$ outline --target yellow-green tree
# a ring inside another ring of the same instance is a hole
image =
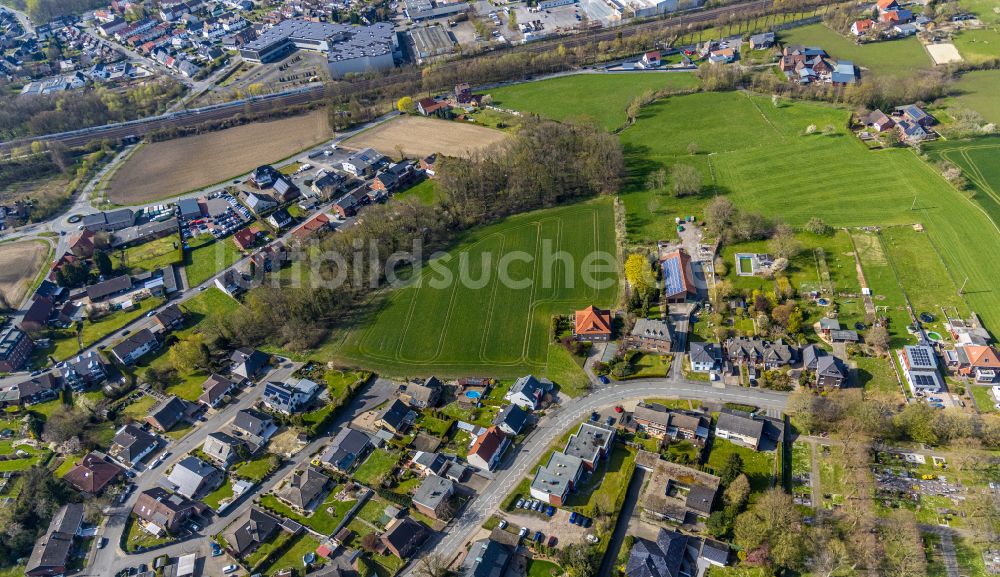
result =
[[[411,113],[414,109],[414,103],[412,98],[408,96],[402,96],[397,102],[396,106],[399,111],[403,113]]]
[[[654,283],[652,270],[646,257],[638,253],[632,253],[626,260],[624,269],[626,278],[635,291],[640,295],[645,295],[651,293]]]

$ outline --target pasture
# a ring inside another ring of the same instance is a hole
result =
[[[421,157],[436,153],[452,156],[465,157],[476,151],[498,144],[506,138],[506,133],[470,123],[417,116],[401,116],[365,131],[344,141],[343,146],[361,150],[370,147],[388,156],[399,157],[398,151],[402,150],[404,156]]]
[[[652,73],[634,73],[581,74],[512,85],[491,89],[489,93],[498,107],[530,112],[555,120],[581,119],[596,122],[603,130],[612,131],[623,125],[626,120],[625,108],[637,96],[648,90],[658,91],[666,89],[677,90],[695,89],[700,85],[697,77],[690,72]]]
[[[822,47],[832,58],[851,60],[858,66],[880,76],[901,77],[911,76],[920,70],[932,68],[932,62],[929,56],[916,38],[912,36],[904,39],[871,43],[860,45],[822,24],[814,24],[783,31],[780,35],[780,42]]]
[[[404,376],[431,375],[455,376],[484,373],[504,378],[519,376],[527,372],[545,373],[549,367],[549,334],[551,314],[564,314],[591,304],[607,307],[615,303],[618,290],[614,223],[611,199],[600,199],[591,202],[522,214],[470,232],[447,254],[431,260],[410,285],[393,291],[369,321],[346,335],[339,348],[340,358],[388,374]],[[589,260],[598,250],[608,255],[613,262]]]
[[[248,172],[260,165],[275,162],[332,137],[333,133],[327,123],[325,110],[319,109],[303,115],[265,122],[256,122],[232,128],[145,145],[127,160],[112,176],[107,194],[110,201],[120,205],[136,205],[172,197],[230,179]]]
[[[34,283],[44,265],[50,250],[48,243],[37,240],[30,240],[4,244],[0,245],[0,294],[9,305],[17,308]]]
[[[1000,101],[995,93],[1000,85],[1000,70],[987,70],[985,71],[974,71],[962,74],[954,86],[958,93],[958,95],[944,99],[948,106],[956,106],[973,110],[979,113],[987,122],[1000,123]]]

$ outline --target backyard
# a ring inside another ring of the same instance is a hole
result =
[[[735,454],[739,455],[743,462],[743,473],[747,475],[753,494],[761,493],[771,487],[774,477],[775,454],[771,452],[759,452],[752,449],[740,446],[728,440],[715,437],[712,441],[711,451],[707,461],[708,467],[715,471],[715,475],[722,470],[730,455]]]
[[[282,502],[272,494],[265,495],[260,498],[261,506],[278,514],[303,524],[324,535],[331,535],[345,516],[356,503],[355,500],[340,501],[335,498],[341,487],[335,487],[321,504],[317,506],[315,511],[307,516],[298,513]]]

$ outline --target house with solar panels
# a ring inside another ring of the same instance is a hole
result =
[[[685,303],[689,296],[693,297],[698,293],[694,281],[690,255],[683,249],[679,248],[661,257],[661,265],[663,273],[664,292],[665,303]]]
[[[905,378],[912,392],[933,393],[939,392],[943,386],[937,367],[936,353],[929,345],[906,345],[898,354]]]

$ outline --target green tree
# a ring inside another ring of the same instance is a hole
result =
[[[803,528],[801,514],[795,506],[791,497],[778,488],[772,488],[763,494],[759,500],[746,512],[737,517],[734,527],[734,543],[747,552],[747,559],[773,569],[796,569],[808,553],[809,541],[802,538]]]
[[[744,463],[741,456],[737,453],[730,453],[727,457],[719,473],[720,480],[723,485],[728,485],[741,475],[744,467]]]
[[[737,511],[741,510],[747,504],[751,491],[751,487],[748,478],[745,474],[741,473],[732,481],[726,489],[723,496],[726,506]]]
[[[702,182],[702,177],[699,171],[695,167],[685,164],[675,164],[670,169],[671,188],[675,197],[682,197],[696,194],[701,190]]]
[[[108,254],[104,251],[96,251],[94,254],[94,260],[97,267],[101,274],[107,277],[114,272],[114,266]]]

